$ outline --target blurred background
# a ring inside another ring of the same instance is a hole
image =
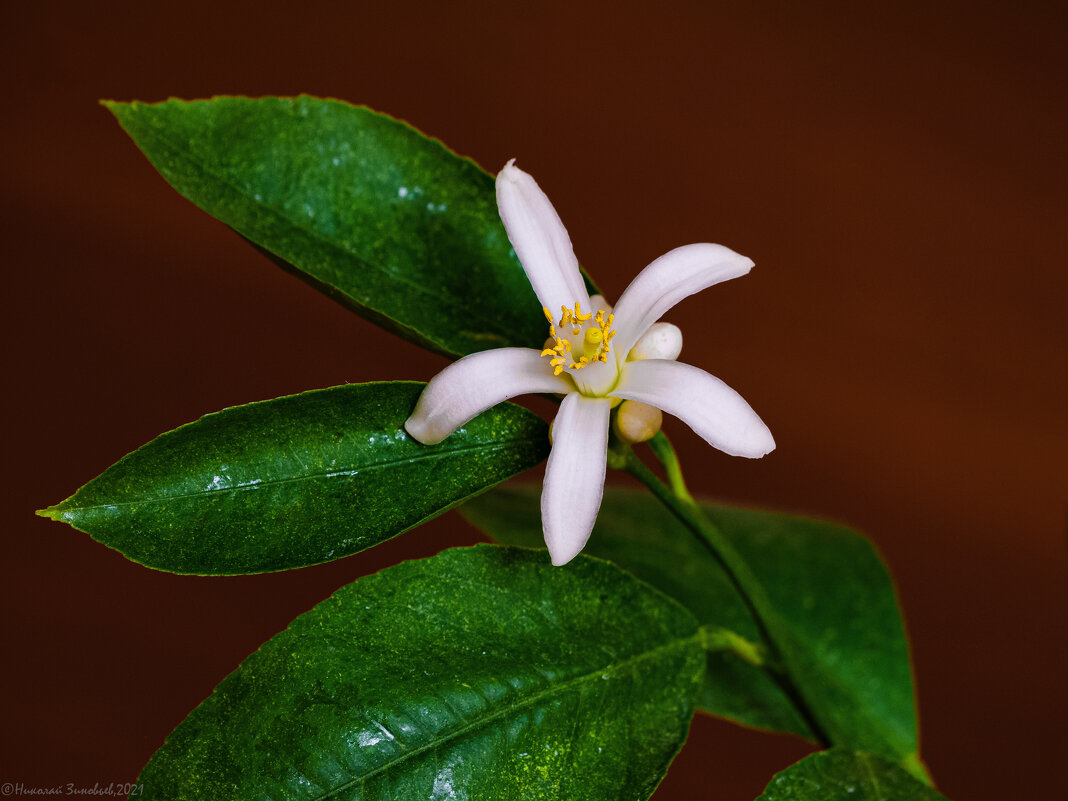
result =
[[[757,270],[679,305],[668,317],[687,333],[683,357],[736,387],[773,429],[779,449],[756,463],[712,451],[680,425],[667,424],[694,489],[712,498],[824,516],[854,525],[872,537],[895,575],[913,646],[925,760],[950,799],[1063,798],[1066,741],[1065,530],[1068,489],[1065,148],[1068,131],[1065,4],[1033,2],[769,3],[439,3],[191,2],[6,4],[0,14],[5,99],[0,184],[5,246],[6,438],[2,603],[4,696],[0,780],[35,785],[132,781],[166,735],[239,661],[293,618],[359,575],[480,537],[453,513],[363,555],[287,574],[218,579],[178,577],[143,569],[70,528],[32,516],[155,435],[222,407],[351,381],[430,378],[445,362],[375,328],[281,271],[167,186],[96,100],[310,93],[362,103],[404,119],[494,172],[514,155],[554,200],[583,263],[613,298],[645,264],[674,245],[718,241],[756,260]],[[752,799],[778,771],[808,752],[806,744],[700,717],[656,799]]]

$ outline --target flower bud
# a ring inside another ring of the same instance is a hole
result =
[[[658,359],[675,360],[680,355],[682,344],[682,333],[678,327],[670,323],[659,322],[653,324],[638,340],[632,348],[627,357],[629,361],[648,359]]]
[[[647,441],[660,431],[664,419],[661,410],[653,406],[633,400],[625,400],[620,406],[615,416],[614,423],[614,429],[617,436],[624,441],[632,444]]]

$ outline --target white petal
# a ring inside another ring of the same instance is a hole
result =
[[[611,403],[609,399],[592,399],[573,393],[565,397],[553,425],[553,444],[545,474],[541,503],[544,536],[553,565],[563,565],[575,557],[586,544],[596,520],[603,494]]]
[[[645,360],[626,363],[618,387],[612,392],[616,396],[649,404],[681,419],[712,446],[731,455],[758,458],[774,449],[775,444],[769,429],[741,396],[719,379],[691,365],[668,360]]]
[[[612,313],[613,308],[602,295],[592,295],[590,298],[590,309],[584,309],[584,311],[591,311],[595,313],[598,310],[602,310],[607,314]]]
[[[525,348],[499,348],[469,355],[453,363],[432,379],[422,393],[412,415],[405,423],[405,428],[412,437],[427,445],[437,444],[478,414],[505,400],[522,394],[537,393],[564,393],[574,391],[574,384],[562,375],[554,376],[547,358],[541,357],[539,351]]]
[[[647,331],[639,337],[627,356],[628,360],[660,359],[675,360],[681,352],[682,346],[682,330],[670,323],[658,322],[651,325]]]
[[[496,190],[499,213],[511,243],[540,302],[559,320],[561,305],[572,309],[576,301],[580,303],[584,312],[590,309],[589,299],[567,231],[549,200],[530,175],[513,166],[514,158],[497,175]]]
[[[634,279],[621,296],[614,310],[616,337],[613,343],[617,349],[617,358],[622,359],[645,331],[673,306],[686,297],[722,281],[747,274],[753,266],[753,261],[719,245],[702,243],[680,247],[668,252],[651,263]]]

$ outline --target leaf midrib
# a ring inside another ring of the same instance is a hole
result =
[[[51,509],[60,512],[87,512],[107,508],[136,505],[146,505],[168,503],[190,498],[204,497],[219,493],[230,493],[263,489],[282,485],[333,477],[350,478],[353,473],[378,470],[398,465],[444,458],[474,451],[489,453],[507,449],[510,445],[531,443],[529,438],[494,441],[491,445],[478,444],[459,447],[436,453],[415,454],[411,456],[370,463],[365,466],[344,468],[266,480],[255,483],[161,496],[145,496],[129,500],[85,505],[69,505],[59,504]]]
[[[879,800],[887,798],[882,793],[881,787],[871,760],[867,754],[863,752],[856,752],[857,760],[861,764],[869,779],[869,782],[876,795]]]
[[[388,279],[402,284],[418,293],[434,296],[436,302],[449,306],[460,317],[470,316],[470,310],[450,296],[443,296],[434,292],[425,286],[379,264],[368,260],[342,246],[339,241],[330,238],[316,229],[303,226],[290,216],[272,206],[256,200],[253,196],[231,181],[232,176],[212,170],[207,163],[195,157],[192,151],[172,142],[166,135],[167,129],[159,127],[148,117],[139,117],[143,124],[152,131],[158,142],[176,156],[256,207],[262,209],[279,222],[342,255],[356,261],[363,267],[373,269]],[[389,314],[373,305],[366,296],[356,297],[340,287],[332,285],[358,304],[393,319]],[[482,316],[479,320],[507,341],[510,331],[497,326],[492,317]],[[290,260],[278,252],[280,257]]]
[[[450,741],[463,739],[466,735],[493,723],[509,714],[534,706],[540,701],[557,693],[567,693],[572,689],[590,681],[596,681],[607,672],[618,673],[630,666],[651,658],[665,651],[682,648],[688,644],[698,642],[701,636],[699,629],[689,636],[677,639],[610,665],[570,679],[558,685],[548,687],[494,711],[487,715],[442,736],[434,738],[412,750],[404,753],[367,772],[321,794],[311,797],[306,801],[324,801],[393,768],[410,759],[417,757]],[[694,688],[701,687],[699,681]]]

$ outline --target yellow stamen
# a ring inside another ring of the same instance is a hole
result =
[[[566,368],[575,370],[583,368],[595,362],[607,363],[610,350],[610,342],[616,333],[611,328],[615,316],[598,309],[595,313],[582,312],[580,303],[576,302],[573,309],[569,309],[566,305],[562,305],[559,323],[555,323],[553,318],[547,307],[542,308],[549,325],[550,336],[541,352],[541,356],[548,357],[556,375]],[[579,336],[583,331],[584,326],[592,319],[593,323],[587,327],[582,339],[581,351],[576,362],[573,353],[574,348],[569,338],[558,334],[556,328],[571,327],[571,336]]]

